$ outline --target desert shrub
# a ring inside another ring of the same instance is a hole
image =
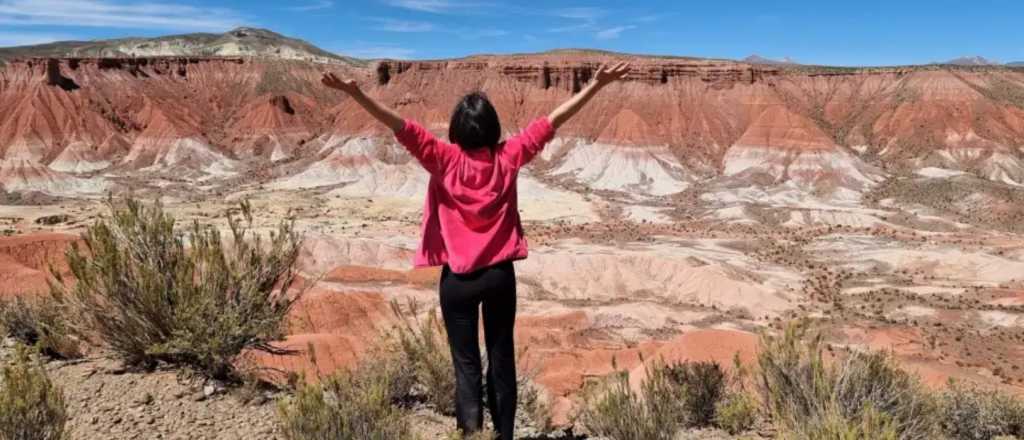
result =
[[[757,403],[750,395],[744,392],[735,392],[728,395],[723,400],[719,401],[715,408],[715,425],[731,434],[735,435],[752,429],[757,420],[757,414],[758,410]]]
[[[412,300],[404,308],[398,301],[392,301],[391,308],[398,321],[398,325],[378,356],[394,360],[391,364],[402,366],[395,383],[397,387],[395,399],[405,405],[414,400],[422,401],[444,415],[454,415],[455,377],[446,331],[433,310],[420,317],[419,305]],[[517,419],[521,425],[526,425],[544,432],[552,429],[550,407],[542,397],[539,387],[533,382],[531,374],[520,371],[517,380],[518,395],[517,404]],[[487,369],[487,358],[483,357],[483,368]],[[386,361],[381,365],[390,365]]]
[[[726,376],[718,364],[709,362],[664,364],[658,361],[647,365],[645,378],[638,394],[630,388],[627,372],[618,372],[610,377],[603,387],[594,388],[585,393],[585,403],[579,420],[591,433],[619,440],[643,439],[647,440],[672,439],[679,429],[685,427],[702,427],[711,425],[716,418],[716,408],[725,392]]]
[[[423,399],[441,413],[447,415],[454,415],[455,380],[451,354],[447,341],[447,336],[444,328],[433,311],[429,312],[425,318],[416,318],[419,313],[418,306],[415,302],[410,302],[406,310],[397,302],[392,301],[391,307],[399,322],[394,334],[392,351],[396,353],[421,389]]]
[[[957,440],[987,440],[999,436],[1020,437],[1024,436],[1024,402],[1007,394],[994,390],[985,390],[956,383],[952,383],[941,396],[942,420],[943,429],[950,438]]]
[[[66,438],[65,427],[68,418],[62,390],[51,382],[42,366],[32,359],[29,349],[22,345],[18,345],[15,350],[14,357],[0,372],[1,380],[0,387],[0,439],[9,440],[58,440]]]
[[[819,420],[799,432],[786,432],[780,437],[785,440],[896,440],[900,438],[898,431],[893,424],[890,418],[884,415],[869,405],[860,411],[852,418],[844,415],[837,409],[830,410]]]
[[[659,426],[658,420],[673,411],[665,407],[652,408],[647,405],[643,398],[630,388],[627,372],[616,372],[601,386],[592,387],[585,392],[584,406],[577,419],[591,434],[618,440],[670,440],[675,433],[667,426]],[[668,382],[659,377],[653,380],[649,377],[644,386],[645,394],[667,386]]]
[[[447,438],[450,440],[493,440],[497,438],[497,436],[493,431],[487,430],[483,430],[472,434],[468,436],[463,435],[460,431],[455,431],[449,434]]]
[[[869,408],[888,420],[900,440],[934,438],[937,413],[935,402],[912,375],[899,369],[889,355],[882,353],[854,353],[833,365],[825,365],[820,346],[820,336],[807,337],[806,326],[790,325],[780,337],[764,335],[758,359],[759,382],[767,409],[778,427],[796,438],[807,438],[808,433],[819,431],[821,423],[837,423],[835,418],[844,418],[846,426],[856,426],[867,417],[862,413]]]
[[[294,280],[293,266],[299,253],[300,239],[290,221],[283,221],[267,240],[252,230],[251,207],[246,201],[241,204],[242,220],[230,213],[226,215],[230,233],[230,243],[223,239],[218,229],[195,222],[183,233],[175,232],[175,219],[164,210],[159,201],[148,207],[130,198],[120,201],[109,199],[110,216],[91,225],[83,235],[84,250],[76,244],[68,252],[68,263],[76,281],[67,288],[58,273],[54,272],[55,281],[51,285],[55,297],[64,298],[82,321],[72,327],[83,337],[96,336],[131,365],[152,366],[159,362],[190,366],[203,375],[219,379],[236,379],[232,362],[245,349],[273,350],[269,342],[281,338],[286,315],[297,297],[286,295]]]
[[[82,357],[79,341],[70,332],[66,324],[67,311],[63,309],[61,303],[49,297],[30,299],[18,297],[0,304],[0,326],[7,335],[25,344],[35,346],[44,354],[53,358],[68,359]]]
[[[413,438],[409,421],[405,412],[392,401],[397,368],[378,368],[381,364],[373,362],[353,372],[343,371],[327,378],[319,384],[302,386],[292,398],[279,402],[278,411],[284,437],[289,440],[407,440]]]
[[[726,392],[726,374],[718,363],[712,362],[682,362],[668,365],[664,367],[667,379],[671,381],[680,394],[669,398],[681,399],[682,408],[685,419],[684,423],[690,427],[703,427],[710,426],[715,418],[716,406]]]
[[[517,402],[517,425],[531,427],[541,432],[546,433],[553,429],[551,412],[551,408],[547,401],[542,398],[540,389],[535,383],[531,377],[526,375],[521,375],[517,381],[517,393],[518,397]]]

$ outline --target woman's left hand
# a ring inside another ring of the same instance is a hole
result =
[[[626,76],[631,70],[630,64],[626,62],[621,62],[613,66],[603,65],[598,69],[595,77],[598,84],[603,86],[615,81],[619,80]]]
[[[358,83],[352,79],[341,79],[332,73],[325,73],[322,78],[321,81],[325,86],[339,90],[340,90],[350,95],[354,94],[360,91]]]

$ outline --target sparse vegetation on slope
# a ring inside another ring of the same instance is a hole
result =
[[[454,415],[455,380],[451,356],[447,343],[445,330],[437,318],[436,313],[429,312],[425,318],[417,319],[418,307],[414,302],[410,302],[408,310],[404,310],[398,302],[391,302],[392,312],[400,319],[394,335],[393,346],[387,349],[396,354],[417,383],[422,387],[424,401],[441,414]]]
[[[62,390],[53,384],[43,368],[31,355],[27,347],[20,345],[16,348],[13,358],[0,371],[0,427],[0,440],[62,440],[66,438],[65,426],[67,422],[68,416]]]
[[[404,410],[395,404],[393,392],[401,378],[397,368],[384,368],[376,362],[353,372],[341,372],[315,385],[307,385],[300,388],[293,397],[279,404],[279,413],[285,438],[289,440],[408,440],[413,438],[409,421]]]
[[[379,356],[389,362],[377,362],[385,367],[389,365],[399,365],[404,375],[394,381],[401,389],[395,397],[396,401],[410,402],[420,400],[442,415],[454,415],[455,376],[446,332],[435,311],[429,311],[422,317],[418,306],[414,301],[403,307],[399,302],[391,302],[391,309],[400,322]],[[518,393],[517,406],[517,417],[519,426],[526,425],[535,430],[546,432],[551,430],[551,411],[538,388],[528,375],[520,374],[517,380]]]
[[[833,433],[871,432],[884,438],[891,432],[900,440],[931,439],[936,435],[938,409],[932,397],[913,376],[897,367],[891,357],[883,353],[852,353],[846,359],[828,363],[823,356],[819,337],[806,335],[805,327],[793,323],[778,337],[764,335],[758,361],[759,380],[767,410],[780,430],[789,437],[801,439],[836,438],[856,438],[844,436],[829,436]]]
[[[219,230],[195,222],[186,233],[176,232],[174,219],[164,211],[160,202],[147,206],[135,200],[108,201],[110,216],[95,223],[83,234],[84,248],[74,245],[66,256],[75,281],[68,288],[56,272],[53,287],[55,297],[64,298],[80,321],[72,327],[82,337],[96,337],[131,365],[152,366],[159,362],[190,366],[203,375],[219,379],[238,379],[233,362],[244,349],[274,350],[270,343],[282,336],[285,318],[296,297],[288,294],[294,280],[293,266],[298,255],[300,238],[289,221],[283,221],[267,241],[251,229],[251,207],[244,201],[241,206],[242,221],[228,214],[229,240],[224,240]]]
[[[82,355],[78,339],[71,335],[66,322],[67,311],[63,309],[61,303],[48,297],[28,299],[19,296],[13,299],[7,300],[0,304],[0,326],[7,335],[25,344],[37,347],[43,354],[56,358],[76,358]]]
[[[726,398],[719,402],[715,409],[715,425],[733,435],[736,435],[752,429],[757,420],[757,416],[759,409],[756,401],[748,394],[742,391],[729,394]]]
[[[953,440],[985,440],[1003,436],[1014,438],[1024,437],[1024,402],[999,391],[982,389],[954,383],[943,394],[941,399],[942,409],[942,423],[945,431]]]
[[[590,390],[580,416],[580,423],[593,434],[619,440],[646,440],[673,439],[679,430],[685,428],[702,428],[712,426],[718,418],[716,413],[719,408],[726,408],[725,423],[738,432],[749,428],[747,409],[739,407],[744,403],[733,402],[725,406],[720,405],[726,393],[726,375],[718,364],[709,362],[664,364],[657,361],[649,365],[639,393],[632,390],[627,372],[618,372],[612,375],[604,385]]]
[[[938,213],[961,222],[1007,232],[1019,233],[1024,231],[1024,191],[1017,187],[970,176],[958,176],[944,179],[928,178],[893,178],[886,181],[864,196],[869,206],[886,199],[892,199],[900,206],[923,206],[931,209]]]

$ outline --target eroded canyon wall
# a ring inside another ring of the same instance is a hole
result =
[[[328,70],[358,78],[369,92],[442,135],[453,103],[468,90],[483,90],[493,99],[509,134],[545,114],[591,79],[599,64],[620,59],[619,55],[569,51],[525,56],[476,57],[444,61],[407,62],[385,61],[364,67],[249,58],[18,59],[0,67],[0,182],[8,192],[55,189],[57,193],[105,189],[106,183],[93,177],[100,172],[163,172],[225,176],[321,153],[330,143],[356,136],[388,134],[341,94],[319,85],[320,74]],[[868,185],[886,173],[932,166],[964,170],[998,181],[1024,184],[1024,70],[999,67],[968,68],[945,66],[863,69],[764,66],[725,61],[681,58],[630,57],[634,70],[623,82],[612,85],[558,134],[562,138],[629,152],[657,150],[692,179],[754,175],[771,184],[790,180],[813,186],[823,179],[851,187]]]

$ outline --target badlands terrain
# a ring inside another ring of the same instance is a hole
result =
[[[519,280],[518,343],[526,349],[521,361],[546,391],[559,422],[569,420],[582,384],[620,368],[641,370],[641,359],[751,361],[759,332],[799,317],[813,317],[833,350],[886,349],[933,386],[957,378],[1024,392],[1024,68],[942,65],[853,69],[573,51],[429,61],[362,61],[313,53],[253,30],[236,30],[195,50],[177,40],[86,46],[73,45],[0,51],[0,249],[0,295],[35,295],[46,290],[47,266],[61,263],[63,250],[85,226],[102,214],[107,193],[161,199],[182,222],[215,222],[241,198],[252,200],[258,224],[268,228],[293,215],[306,238],[300,270],[307,279],[321,279],[295,310],[286,346],[318,353],[315,365],[306,355],[257,357],[254,362],[293,371],[324,373],[353,364],[394,320],[388,305],[393,299],[436,305],[437,269],[411,269],[427,176],[386,131],[346,99],[318,84],[325,70],[358,79],[369,92],[443,136],[452,104],[464,93],[480,88],[491,96],[510,136],[578,90],[602,62],[630,60],[634,71],[622,82],[610,86],[567,126],[520,178],[521,214],[531,247],[530,258],[516,264]]]

